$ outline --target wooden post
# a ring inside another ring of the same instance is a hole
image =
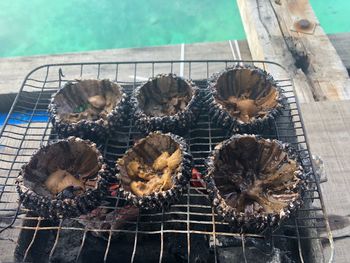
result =
[[[278,63],[285,67],[293,80],[299,100],[303,102],[350,99],[350,80],[347,71],[333,46],[321,27],[310,5],[308,0],[237,0],[248,43],[253,59],[270,60]],[[278,78],[285,78],[285,72],[273,69],[276,71],[270,73]]]

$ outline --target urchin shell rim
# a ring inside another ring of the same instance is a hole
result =
[[[127,119],[130,106],[129,103],[130,97],[122,86],[116,82],[112,81],[108,79],[81,79],[74,81],[69,81],[52,95],[50,102],[48,106],[48,110],[50,114],[51,123],[58,134],[61,138],[66,138],[70,136],[79,136],[83,138],[92,139],[87,134],[91,133],[92,129],[97,136],[98,137],[102,137],[107,134],[114,131],[112,130],[120,126],[127,121]],[[63,121],[59,116],[57,112],[57,105],[55,102],[55,97],[70,85],[74,85],[78,82],[84,81],[85,80],[95,80],[100,82],[107,81],[113,84],[117,85],[121,93],[121,98],[120,100],[111,112],[108,113],[106,119],[100,118],[97,120],[86,120],[84,119],[77,122],[71,123]],[[96,139],[94,135],[94,139]]]
[[[302,166],[302,162],[296,149],[289,144],[275,139],[266,139],[258,135],[244,134],[236,134],[217,145],[208,158],[206,162],[207,171],[203,179],[206,183],[209,198],[217,214],[230,224],[232,230],[241,232],[242,233],[262,233],[268,228],[275,228],[277,227],[292,214],[303,205],[303,198],[305,194],[305,190],[307,189],[307,176]],[[221,150],[223,148],[229,144],[234,140],[247,136],[255,138],[257,140],[265,140],[277,142],[287,153],[289,159],[297,161],[298,165],[298,170],[294,173],[300,180],[294,189],[299,193],[299,196],[288,204],[279,214],[266,214],[258,213],[254,211],[253,215],[247,217],[244,212],[237,213],[234,208],[226,204],[225,199],[222,197],[217,188],[213,176],[215,171],[214,160]]]
[[[119,191],[122,197],[129,201],[134,205],[138,207],[146,210],[167,207],[178,200],[178,199],[184,192],[187,188],[190,180],[193,166],[192,155],[188,151],[188,146],[182,137],[171,133],[163,133],[160,131],[152,132],[134,144],[134,146],[128,149],[123,156],[127,154],[132,151],[134,147],[140,144],[154,134],[159,135],[168,136],[178,144],[181,151],[182,157],[182,161],[178,170],[174,177],[175,179],[174,184],[172,188],[165,191],[157,192],[150,195],[141,197],[137,196],[130,191],[124,189],[121,183],[120,186]],[[115,169],[117,178],[120,178],[119,169],[119,165],[116,161]]]
[[[17,191],[20,197],[19,202],[25,207],[31,210],[40,216],[51,219],[67,218],[76,217],[89,212],[98,206],[102,198],[107,195],[108,180],[112,175],[110,168],[97,148],[95,143],[88,140],[84,140],[78,137],[72,136],[66,139],[62,139],[56,142],[51,142],[35,151],[29,161],[23,165],[15,182]],[[28,165],[36,155],[55,144],[63,141],[74,142],[82,142],[89,146],[97,155],[97,161],[100,166],[99,170],[97,173],[97,183],[94,189],[89,189],[82,194],[72,199],[68,198],[63,200],[46,196],[42,196],[36,193],[31,189],[24,185],[25,170]],[[94,207],[84,212],[78,207],[83,207],[83,202],[89,202],[93,202]],[[43,212],[43,207],[48,210]],[[36,208],[41,207],[41,210]]]
[[[207,84],[206,94],[204,102],[209,108],[209,114],[213,120],[217,125],[230,130],[234,132],[245,133],[255,133],[263,131],[265,126],[268,127],[272,127],[271,122],[280,115],[281,115],[282,111],[286,106],[286,102],[287,98],[285,97],[281,88],[277,86],[277,83],[274,79],[271,74],[260,68],[252,65],[245,64],[243,65],[237,65],[228,67],[214,74],[208,79]],[[268,112],[268,114],[261,118],[254,118],[254,120],[247,123],[245,123],[230,115],[224,108],[221,104],[216,101],[215,96],[217,92],[215,86],[219,77],[231,70],[239,70],[241,69],[248,69],[252,71],[256,71],[260,74],[265,76],[266,80],[270,82],[276,89],[278,93],[277,106]]]
[[[146,134],[155,131],[159,130],[165,132],[170,132],[182,135],[187,132],[192,124],[196,122],[199,116],[201,109],[202,104],[203,94],[202,90],[192,82],[192,80],[177,76],[176,74],[172,73],[166,74],[162,73],[150,78],[136,89],[134,94],[131,98],[131,102],[133,109],[134,115],[135,125],[137,129]],[[173,115],[160,117],[155,117],[147,115],[141,108],[140,110],[139,103],[137,97],[144,86],[150,82],[158,78],[164,77],[165,76],[169,76],[175,79],[180,79],[186,83],[193,91],[192,97],[188,104],[186,105],[185,109]],[[168,127],[170,126],[175,127],[175,130]],[[178,125],[182,123],[185,125]]]

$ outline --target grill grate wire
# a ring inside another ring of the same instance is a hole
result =
[[[224,237],[238,240],[244,262],[250,262],[247,250],[255,240],[261,240],[270,245],[271,251],[280,240],[296,242],[297,246],[296,251],[283,251],[287,253],[296,253],[302,263],[309,253],[304,243],[309,241],[313,245],[321,241],[330,243],[330,261],[333,256],[333,242],[320,188],[319,178],[314,174],[307,141],[297,99],[294,94],[292,79],[277,79],[277,85],[282,88],[288,104],[281,117],[274,121],[274,129],[262,135],[267,138],[274,138],[293,144],[303,156],[303,162],[310,176],[308,193],[305,198],[305,205],[290,219],[283,223],[278,230],[263,235],[234,233],[230,232],[228,224],[220,220],[210,205],[203,188],[189,186],[188,191],[177,204],[172,205],[170,209],[152,212],[139,211],[136,221],[124,222],[129,226],[118,229],[104,229],[100,228],[90,229],[86,226],[67,226],[62,219],[58,224],[43,226],[44,219],[37,217],[18,205],[14,182],[21,166],[26,163],[37,148],[58,139],[51,129],[47,108],[52,94],[68,81],[83,78],[109,78],[124,86],[131,92],[146,79],[159,73],[179,73],[178,68],[184,67],[184,77],[192,79],[200,88],[206,88],[206,79],[212,74],[230,65],[241,63],[249,63],[263,68],[282,67],[276,63],[264,61],[213,60],[207,61],[198,60],[197,61],[160,61],[54,64],[38,67],[27,75],[17,96],[3,127],[0,132],[0,238],[10,232],[31,231],[32,235],[24,251],[22,260],[26,261],[40,232],[51,230],[56,231],[54,242],[48,254],[48,260],[52,260],[59,243],[63,231],[78,231],[83,234],[76,257],[76,262],[80,258],[90,232],[106,233],[107,237],[102,260],[108,261],[115,233],[122,233],[132,236],[130,261],[134,262],[138,256],[137,252],[143,244],[144,236],[159,236],[159,248],[155,248],[161,263],[164,258],[166,243],[171,235],[184,235],[186,261],[192,261],[191,254],[194,248],[190,245],[196,236],[205,236],[213,255],[213,261],[219,261],[220,238]],[[229,137],[229,133],[213,125],[205,109],[204,109],[197,124],[185,137],[194,158],[195,166],[201,173],[205,173],[204,160],[218,143]],[[100,148],[110,165],[127,150],[140,135],[131,123],[119,130],[115,138],[108,138]],[[108,196],[108,203],[103,207],[119,214],[124,200],[119,196]]]

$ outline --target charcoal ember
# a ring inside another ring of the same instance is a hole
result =
[[[149,134],[148,136],[136,142],[133,147],[126,152],[116,163],[116,172],[121,184],[120,193],[134,205],[141,208],[148,209],[167,207],[178,199],[186,188],[191,177],[191,173],[193,165],[192,158],[188,151],[188,147],[184,140],[180,137],[170,133],[164,134],[158,131]]]
[[[131,100],[134,111],[135,125],[139,130],[145,133],[158,130],[165,132],[170,132],[181,135],[187,132],[191,126],[193,126],[197,120],[200,113],[202,102],[202,93],[199,88],[194,85],[190,80],[186,80],[173,74],[159,74],[138,88]]]
[[[164,245],[165,249],[164,254],[164,262],[195,262],[200,263],[211,262],[215,262],[214,256],[208,245],[208,237],[205,235],[198,235],[194,234],[190,236],[190,255],[188,255],[188,244],[187,235],[182,234],[170,234],[165,236]]]
[[[260,233],[270,227],[275,227],[301,206],[302,200],[306,186],[305,176],[299,156],[296,150],[289,145],[276,140],[264,139],[254,135],[234,135],[229,139],[221,143],[216,147],[207,161],[207,173],[205,177],[210,200],[219,215],[226,221],[230,223],[233,231],[253,233]]]
[[[107,204],[106,206],[96,208],[87,215],[83,215],[79,217],[79,222],[83,225],[88,229],[89,229],[91,234],[97,237],[100,237],[108,241],[110,233],[113,240],[118,237],[119,232],[113,230],[134,230],[139,212],[139,208],[131,205],[126,205],[122,207],[114,208],[110,208],[111,204]],[[101,230],[111,230],[113,231],[99,231]]]
[[[108,178],[112,177],[111,171],[94,143],[74,137],[68,138],[48,145],[41,148],[33,155],[28,163],[23,166],[16,181],[16,188],[19,194],[21,203],[27,208],[32,210],[41,216],[52,219],[74,217],[88,212],[97,207],[102,199],[107,193],[107,186]]]
[[[193,168],[192,171],[192,175],[190,185],[193,187],[200,188],[205,188],[205,183],[204,183],[202,174],[195,168]],[[206,192],[204,191],[203,191],[204,193]],[[203,189],[199,189],[201,190]]]
[[[265,262],[274,263],[288,263],[297,262],[290,258],[288,255],[277,248],[273,248],[269,253],[265,253],[258,249],[254,247],[246,247],[244,253],[241,247],[229,247],[225,248],[217,248],[218,258],[219,263],[227,263],[235,261],[240,262],[245,262],[267,263]]]
[[[49,108],[52,123],[54,128],[59,135],[64,138],[70,136],[76,136],[97,141],[103,139],[108,133],[113,131],[123,125],[128,118],[128,113],[130,110],[129,97],[123,90],[121,86],[108,80],[97,80],[90,79],[86,80],[79,80],[76,82],[69,82],[66,84],[53,95]]]
[[[5,260],[1,262],[48,262],[47,258],[54,244],[55,240],[55,235],[57,231],[49,229],[57,227],[58,223],[52,220],[42,219],[39,221],[33,218],[37,218],[37,214],[33,212],[29,211],[24,213],[24,217],[21,221],[21,227],[24,227],[19,233],[18,238],[16,241],[16,247],[13,255],[13,259],[7,261]],[[48,228],[48,230],[42,231],[35,231],[35,227],[44,228]],[[5,255],[1,254],[1,259],[3,260]],[[8,253],[9,256],[12,253]],[[23,257],[26,255],[26,258]],[[30,245],[30,249],[28,249]]]
[[[57,231],[52,230],[46,231],[38,231],[37,236],[27,257],[25,262],[44,262],[48,261],[48,256],[55,245],[55,248],[49,262],[103,262],[106,250],[108,246],[107,262],[129,262],[133,253],[135,242],[135,233],[120,233],[116,236],[112,236],[111,242],[108,244],[108,238],[96,235],[92,228],[88,228],[86,236],[84,237],[84,231],[86,224],[82,222],[80,220],[72,219],[67,219],[62,221],[62,230],[60,231],[56,245],[55,240],[57,236]],[[164,234],[163,247],[162,262],[188,262],[187,255],[187,234]],[[161,247],[161,240],[160,235],[143,235],[139,232],[136,245],[136,249],[133,262],[159,262]],[[208,238],[204,235],[191,235],[190,240],[190,262],[214,262],[214,256],[211,252],[208,246]],[[18,262],[22,262],[28,245],[32,239],[33,230],[23,230],[21,234],[16,252],[15,257]],[[58,226],[58,224],[53,225],[51,220],[42,220],[40,226],[43,227],[49,227]],[[35,227],[38,223],[33,220],[25,220],[25,226]],[[64,230],[69,228],[80,229],[79,231],[75,230]],[[132,230],[123,226],[123,230]],[[83,240],[85,244],[81,247]]]
[[[215,74],[208,80],[208,93],[205,97],[205,103],[209,108],[209,113],[213,122],[220,126],[233,132],[246,133],[260,133],[273,127],[275,118],[280,115],[285,103],[285,98],[271,75],[259,68],[247,65],[243,66],[237,65]]]
[[[217,253],[218,258],[220,263],[231,262],[236,259],[238,263],[239,262],[245,262],[246,259],[248,263],[249,262],[254,262],[287,263],[298,262],[298,256],[290,252],[293,250],[290,243],[297,243],[298,240],[286,242],[282,240],[275,241],[273,246],[271,240],[268,236],[265,236],[260,238],[244,237],[243,241],[244,243],[244,251],[243,248],[242,239],[240,238],[225,236],[217,235],[216,237],[215,246]],[[213,252],[214,249],[214,241],[212,237],[210,239],[210,247]]]

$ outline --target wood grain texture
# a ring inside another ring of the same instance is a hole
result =
[[[338,101],[336,102],[326,101],[322,102],[306,103],[301,105],[302,114],[312,153],[319,156],[323,159],[328,180],[327,182],[321,185],[323,195],[332,231],[335,241],[335,262],[349,262],[350,253],[349,249],[350,245],[350,180],[349,176],[350,172],[350,149],[348,146],[350,143],[350,101]],[[327,247],[325,251],[327,254]]]
[[[350,72],[350,32],[346,32],[348,33],[340,33],[328,35],[329,38],[336,50],[338,54],[342,60],[345,67],[347,68],[348,72]]]
[[[7,126],[4,131],[3,136],[0,140],[0,143],[8,147],[0,147],[0,185],[5,185],[1,198],[1,205],[2,211],[0,211],[0,226],[3,227],[11,223],[13,217],[18,206],[18,195],[15,188],[15,180],[18,175],[18,171],[21,167],[23,163],[28,162],[33,152],[40,147],[41,141],[34,141],[33,139],[37,140],[39,136],[43,138],[43,142],[48,139],[48,136],[44,137],[42,133],[48,123],[31,123],[20,125],[21,128],[13,126]],[[1,235],[0,244],[0,262],[14,262],[13,253],[17,244],[17,239],[20,232],[19,228],[13,228],[4,231]],[[25,128],[28,128],[26,136],[18,136],[14,135],[14,138],[9,138],[5,136],[12,132],[23,133]],[[22,220],[16,220],[15,225],[19,226]],[[6,169],[10,169],[12,171],[7,171]],[[16,157],[12,155],[19,155]]]
[[[279,1],[280,4],[276,4],[276,1],[269,0],[265,1],[259,0],[237,0],[238,5],[247,37],[248,44],[253,58],[255,59],[270,60],[279,63],[285,67],[294,80],[297,94],[299,99],[303,102],[330,100],[350,99],[350,81],[346,69],[343,64],[336,51],[321,27],[308,1],[309,0],[293,0]],[[313,34],[306,34],[294,31],[294,23],[300,19],[307,19],[316,25]],[[283,71],[270,72],[278,77],[286,73],[282,72]],[[296,67],[296,63],[301,64]]]
[[[149,47],[141,48],[119,49],[106,50],[77,53],[54,55],[25,57],[5,58],[0,58],[0,112],[5,112],[9,110],[16,95],[26,75],[35,68],[42,65],[52,63],[96,62],[97,61],[109,62],[118,61],[167,60],[181,60],[181,45],[168,45],[170,46]],[[188,44],[184,45],[184,59],[234,59],[230,45],[228,40],[222,42],[202,43]],[[250,59],[250,53],[246,41],[237,41],[241,53],[246,59]],[[96,68],[91,68],[91,76],[96,75]],[[179,73],[179,65],[173,68],[176,73]],[[148,78],[150,74],[145,72],[146,75],[140,77]],[[170,68],[164,68],[164,72],[169,72]],[[235,47],[235,40],[231,40],[233,46]],[[235,57],[238,59],[237,51]],[[193,75],[196,77],[201,75]],[[222,70],[222,67],[217,70]]]

